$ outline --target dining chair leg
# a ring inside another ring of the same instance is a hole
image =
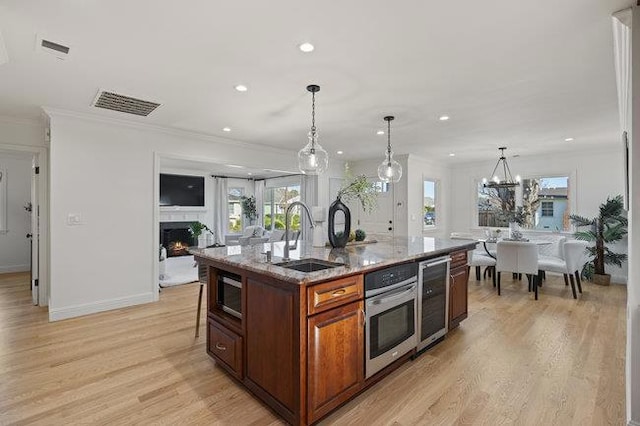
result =
[[[198,299],[197,310],[196,324],[195,337],[199,337],[199,327],[201,311],[202,300],[203,292],[203,288],[204,286],[201,282],[200,286]]]
[[[531,274],[526,274],[526,276],[528,283],[528,292],[531,292],[532,290],[532,285]]]
[[[497,290],[499,296],[501,293],[501,272],[497,271],[496,270],[495,274],[497,277]]]
[[[535,300],[538,300],[538,289],[540,282],[541,284],[542,276],[542,271],[538,271],[538,273],[535,277],[533,281],[533,285],[535,290]]]
[[[580,274],[577,270],[575,273],[575,275],[576,281],[579,293],[583,294],[582,293],[582,289],[581,284]]]
[[[573,274],[569,274],[569,278],[571,286],[573,297],[575,299],[577,299],[576,289],[574,281],[574,277]]]
[[[481,268],[480,266],[476,266],[475,268],[476,276],[476,280],[479,281],[480,281],[481,277]]]
[[[569,284],[568,280],[568,276],[567,274],[563,274],[565,285],[566,286],[570,285]]]
[[[496,273],[492,274],[492,279],[494,289],[496,286],[496,274],[494,274]],[[489,266],[487,269],[490,268]]]

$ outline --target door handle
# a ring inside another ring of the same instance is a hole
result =
[[[33,234],[32,236],[32,233],[27,233],[26,236],[26,238],[32,238]]]

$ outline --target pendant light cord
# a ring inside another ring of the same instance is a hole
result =
[[[390,130],[390,126],[391,120],[389,120],[387,121],[388,125],[388,133],[387,131],[388,139],[388,145],[387,149],[388,157],[388,165],[390,168],[391,164],[391,144],[390,139],[391,141]]]
[[[312,92],[312,113],[311,140],[312,145],[311,148],[311,153],[315,153],[316,128],[315,123],[315,92]]]

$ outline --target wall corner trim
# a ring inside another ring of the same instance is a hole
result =
[[[106,300],[90,303],[70,306],[59,308],[53,308],[49,307],[49,320],[52,322],[105,311],[136,305],[153,302],[155,301],[154,295],[150,292],[141,294]]]

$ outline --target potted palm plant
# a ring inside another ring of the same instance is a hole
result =
[[[627,233],[627,218],[624,213],[622,195],[612,198],[608,198],[599,208],[599,215],[594,218],[588,218],[577,215],[570,215],[571,222],[578,227],[588,227],[588,229],[577,231],[574,235],[577,239],[596,243],[587,249],[593,259],[584,266],[583,273],[588,279],[592,279],[595,284],[610,285],[610,274],[605,274],[605,264],[621,266],[627,258],[627,254],[614,252],[606,245],[621,240]]]

